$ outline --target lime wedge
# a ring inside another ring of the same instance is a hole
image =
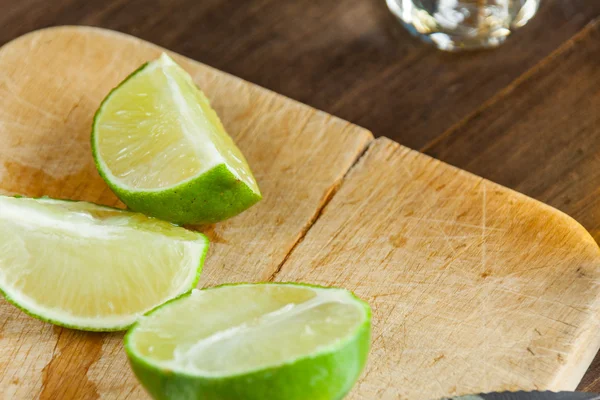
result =
[[[126,335],[125,347],[134,371],[151,395],[157,399],[169,399],[328,400],[341,399],[351,388],[364,367],[370,343],[370,308],[347,290],[296,284],[241,284],[194,291],[154,310],[140,320]]]
[[[229,136],[205,95],[197,88],[189,74],[164,53],[159,59],[143,65],[109,93],[97,111],[92,129],[92,148],[97,167],[101,175],[118,197],[131,209],[178,224],[212,223],[237,215],[261,199],[259,188],[243,155]]]
[[[208,240],[202,235],[144,215],[83,202],[75,202],[46,199],[17,198],[0,196],[0,290],[8,300],[32,316],[63,326],[85,330],[106,331],[123,329],[134,323],[139,316],[162,303],[192,289],[197,282],[208,246]]]

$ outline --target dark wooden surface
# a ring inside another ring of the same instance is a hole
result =
[[[384,0],[315,1],[311,0],[52,0],[0,0],[0,45],[29,31],[54,25],[77,24],[99,26],[135,35],[368,128],[378,136],[385,136],[550,204],[573,216],[600,241],[600,22],[600,0],[543,0],[538,16],[500,48],[490,51],[456,55],[443,53],[422,44],[408,35],[387,11]],[[600,391],[600,358],[598,356],[580,386],[581,390]]]

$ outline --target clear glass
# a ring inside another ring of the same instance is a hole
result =
[[[498,46],[505,41],[512,31],[526,24],[537,12],[541,0],[386,0],[389,8],[413,34],[427,41],[434,43],[439,49],[451,51],[486,48]]]

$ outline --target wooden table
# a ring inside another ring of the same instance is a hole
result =
[[[132,34],[366,127],[377,135],[388,136],[403,144],[543,201],[573,216],[600,240],[600,7],[600,2],[585,0],[544,0],[537,17],[498,50],[457,55],[439,52],[411,38],[388,13],[383,0],[349,0],[338,2],[252,0],[160,1],[0,0],[0,45],[29,31],[53,25],[76,24],[100,26]],[[597,357],[580,386],[581,390],[600,391],[600,357]]]

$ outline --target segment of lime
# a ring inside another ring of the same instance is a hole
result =
[[[157,399],[171,399],[326,400],[341,399],[351,388],[364,367],[370,343],[370,308],[347,290],[296,284],[266,284],[229,285],[203,290],[197,290],[160,307],[141,318],[126,335],[125,347],[134,371],[151,395]]]
[[[197,282],[208,246],[208,240],[202,235],[144,215],[83,202],[62,201],[45,198],[37,199],[0,196],[0,290],[8,300],[34,317],[60,325],[78,329],[104,331],[125,329],[137,320],[139,316],[160,304],[192,289]]]
[[[237,215],[261,199],[259,188],[243,155],[229,136],[205,95],[197,88],[189,74],[164,53],[159,59],[143,65],[126,79],[106,97],[95,115],[92,133],[93,154],[100,174],[121,200],[131,209],[179,224],[194,224],[215,222]]]

